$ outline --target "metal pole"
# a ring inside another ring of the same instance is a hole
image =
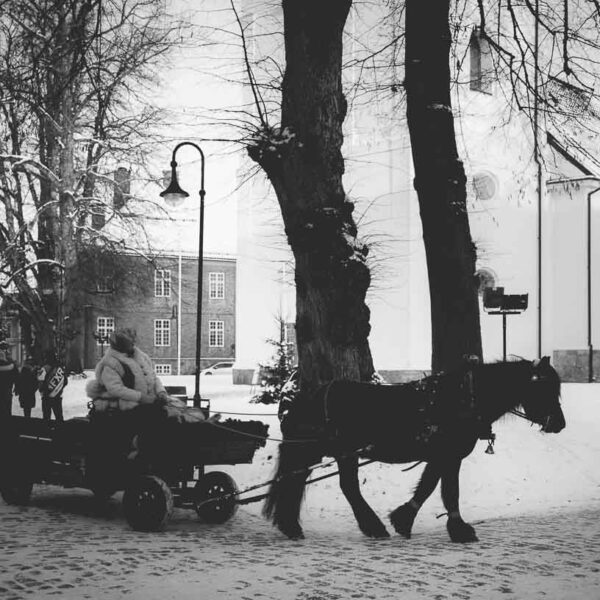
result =
[[[202,320],[203,261],[203,240],[204,218],[204,200],[206,192],[204,188],[205,168],[205,160],[203,151],[198,145],[192,142],[185,141],[176,145],[173,151],[171,164],[172,170],[172,183],[176,182],[176,154],[179,148],[187,145],[196,148],[200,154],[201,160],[201,184],[199,193],[200,199],[199,245],[198,268],[197,318],[196,333],[195,379],[195,390],[193,400],[193,405],[199,408],[201,403],[200,386],[201,344]]]
[[[196,407],[200,407],[201,402],[200,389],[201,344],[202,320],[202,305],[203,283],[203,240],[204,218],[204,203],[205,191],[202,186],[200,193],[200,211],[199,234],[198,280],[197,307],[197,322],[196,345],[195,389],[193,404]]]
[[[600,191],[600,187],[587,194],[587,314],[587,320],[588,364],[588,382],[592,383],[594,379],[593,354],[592,323],[592,226],[591,221],[592,217],[591,202],[592,195]]]
[[[539,0],[535,0],[534,29],[534,112],[533,116],[534,122],[534,158],[537,169],[537,254],[538,269],[537,278],[538,311],[537,318],[538,322],[537,341],[537,347],[538,357],[542,358],[543,328],[543,276],[542,272],[543,266],[543,218],[542,211],[543,207],[542,200],[542,166],[540,154],[539,137],[539,77],[540,73],[539,64]]]
[[[182,254],[180,250],[178,260],[178,294],[177,317],[177,375],[181,375],[181,363],[182,345],[181,341],[182,325]]]
[[[507,316],[504,312],[502,315],[503,338],[503,361],[506,361],[507,355],[506,356],[507,342],[507,337],[506,333],[507,327]]]

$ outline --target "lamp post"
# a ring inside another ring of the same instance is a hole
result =
[[[201,331],[202,329],[202,299],[203,277],[203,240],[204,218],[204,200],[205,196],[204,181],[205,160],[203,151],[196,143],[186,141],[177,144],[173,151],[171,163],[171,180],[167,188],[160,194],[170,206],[177,206],[190,195],[180,187],[177,177],[177,169],[176,154],[179,149],[184,146],[191,146],[199,151],[201,159],[201,181],[199,193],[200,201],[199,242],[198,271],[197,313],[196,336],[195,377],[195,389],[193,403],[195,407],[200,407],[201,403],[200,388]]]

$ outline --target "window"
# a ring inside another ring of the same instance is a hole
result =
[[[499,185],[496,177],[491,172],[483,171],[473,175],[472,182],[473,190],[476,198],[481,201],[492,200],[497,194]]]
[[[209,321],[209,347],[224,347],[224,321]]]
[[[108,343],[108,339],[110,335],[115,329],[115,322],[114,317],[97,317],[97,326],[96,330],[95,337],[97,341],[97,345],[105,345]]]
[[[225,280],[224,273],[215,272],[211,272],[209,275],[209,299],[224,299],[225,285]]]
[[[158,375],[171,375],[171,365],[169,364],[156,364],[155,367],[155,374]]]
[[[171,324],[169,319],[154,319],[154,345],[157,347],[166,347],[170,346],[170,326]]]
[[[114,278],[102,275],[98,275],[98,278],[96,282],[96,292],[101,294],[108,293],[113,293],[113,279]]]
[[[155,297],[170,297],[171,293],[171,271],[163,269],[157,269],[155,272]]]
[[[470,56],[470,89],[486,93],[491,93],[491,89],[494,69],[489,43],[481,34],[480,29],[476,27],[473,32],[471,37],[469,46]]]

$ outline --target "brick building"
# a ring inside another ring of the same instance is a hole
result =
[[[138,335],[138,344],[153,360],[158,374],[190,374],[194,372],[195,362],[197,319],[197,257],[182,255],[162,255],[152,263],[140,256],[125,255],[119,257],[120,281],[116,281],[113,273],[105,273],[97,279],[94,290],[89,290],[84,308],[84,369],[93,368],[105,349],[109,333],[118,327],[134,327]],[[219,361],[235,359],[235,313],[236,259],[224,256],[205,256],[203,263],[202,320],[201,327],[201,368],[205,368]]]

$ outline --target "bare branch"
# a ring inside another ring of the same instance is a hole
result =
[[[264,103],[260,95],[248,54],[245,31],[240,19],[238,12],[235,6],[234,0],[230,0],[230,4],[239,28],[244,58],[245,67],[248,79],[254,99],[255,106],[257,111],[262,128],[269,128],[267,111],[264,108]]]

